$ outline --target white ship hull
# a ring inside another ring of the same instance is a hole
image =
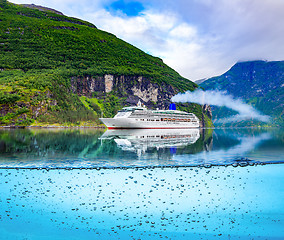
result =
[[[100,118],[101,121],[106,125],[108,129],[181,129],[194,128],[198,128],[200,123],[196,122],[181,122],[175,121],[177,122],[163,121],[164,122],[158,121],[141,121],[139,118],[138,120],[131,118]]]

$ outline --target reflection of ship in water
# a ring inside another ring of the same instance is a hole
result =
[[[129,130],[108,130],[102,135],[100,139],[113,139],[116,143],[119,148],[126,151],[137,152],[138,156],[140,156],[148,150],[153,149],[170,149],[170,153],[175,153],[177,148],[185,147],[185,146],[193,144],[199,139],[200,135],[199,129],[137,129],[133,129]]]

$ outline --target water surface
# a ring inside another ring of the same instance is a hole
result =
[[[19,130],[0,130],[0,240],[31,240],[132,239],[154,240],[159,239],[197,240],[230,239],[253,240],[277,240],[284,239],[284,195],[283,132],[278,130],[240,129],[190,130],[178,131],[174,130],[104,131],[89,129],[23,129]]]
[[[246,129],[213,129],[201,130],[197,129],[181,130],[112,130],[104,132],[100,130],[90,129],[22,129],[20,130],[0,130],[0,167],[43,168],[102,168],[125,167],[170,166],[201,166],[239,164],[274,163],[283,163],[283,131],[276,130]]]

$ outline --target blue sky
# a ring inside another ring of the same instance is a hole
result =
[[[143,13],[141,12],[145,9],[142,3],[136,1],[132,1],[118,0],[106,5],[105,8],[108,11],[115,15],[118,13],[124,14],[128,17],[134,17]]]
[[[10,0],[14,3],[32,3],[53,8],[62,12],[66,15],[76,17],[93,23],[100,29],[110,32],[150,54],[162,58],[166,64],[173,68],[183,76],[191,80],[196,80],[211,77],[224,73],[234,64],[239,61],[254,60],[258,59],[265,60],[284,60],[284,0],[157,0],[79,0]]]

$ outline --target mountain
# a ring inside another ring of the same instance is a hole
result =
[[[284,61],[250,61],[246,62],[240,62],[234,65],[230,70],[223,74],[223,75],[211,78],[201,83],[200,86],[206,90],[218,90],[225,91],[237,98],[241,99],[245,102],[255,107],[259,111],[264,114],[273,117],[269,125],[284,125]],[[213,118],[216,119],[229,116],[232,111],[227,111],[229,109],[213,107]],[[261,123],[251,122],[243,122],[238,125],[255,125]]]
[[[4,0],[0,0],[0,125],[22,125],[65,124],[78,125],[91,124],[96,125],[100,124],[99,117],[112,117],[121,107],[137,103],[140,99],[147,107],[164,109],[169,107],[171,97],[177,93],[197,88],[196,84],[182,77],[175,71],[163,63],[161,59],[150,55],[129,44],[110,33],[100,30],[93,24],[76,18],[68,17],[57,11],[52,9],[34,5],[18,5],[10,3]],[[206,106],[203,114],[202,106],[195,104],[179,104],[178,109],[194,112],[208,127],[211,123],[210,112]]]
[[[194,82],[198,85],[199,85],[209,79],[207,78],[203,78],[205,79],[201,79]]]

